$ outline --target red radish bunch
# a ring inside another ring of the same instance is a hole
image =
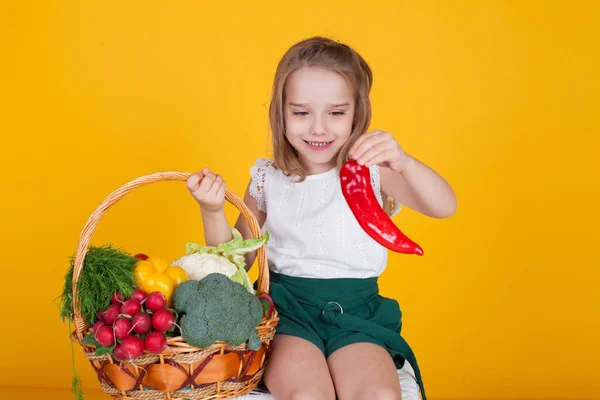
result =
[[[133,330],[138,334],[146,334],[150,332],[152,328],[152,319],[148,313],[140,312],[133,316],[132,321]]]
[[[167,347],[167,341],[166,337],[163,332],[158,331],[154,331],[147,335],[144,342],[145,349],[152,353],[158,354],[164,351]]]
[[[170,310],[166,309],[162,309],[153,314],[152,321],[152,325],[156,331],[165,332],[170,330],[175,324],[175,318],[173,314]]]
[[[141,305],[139,301],[133,299],[129,299],[123,303],[120,309],[121,314],[124,314],[131,317],[135,315],[141,311]]]
[[[146,299],[145,305],[147,309],[153,312],[156,312],[166,307],[166,298],[163,293],[157,291],[150,293]]]
[[[110,305],[104,310],[98,310],[97,315],[98,319],[92,327],[92,335],[101,346],[106,347],[114,346],[112,353],[117,360],[127,360],[139,357],[146,351],[153,354],[160,354],[168,348],[166,333],[171,331],[177,325],[174,313],[166,307],[166,297],[158,291],[148,294],[137,288],[129,298],[125,298],[120,293],[116,293],[112,296]]]
[[[131,329],[131,324],[130,320],[124,317],[119,317],[115,322],[113,326],[113,331],[115,335],[116,339],[121,339],[121,340],[129,336],[129,333]]]
[[[140,303],[146,299],[147,295],[143,290],[139,289],[135,289],[132,294],[131,299],[138,301]]]

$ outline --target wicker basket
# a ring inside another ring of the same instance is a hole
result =
[[[136,359],[120,362],[110,355],[96,356],[94,347],[82,344],[82,339],[92,331],[82,317],[76,294],[77,284],[91,237],[99,221],[109,208],[128,193],[135,189],[148,184],[163,181],[186,181],[191,173],[177,172],[162,172],[140,177],[124,185],[110,194],[90,216],[82,231],[74,261],[73,288],[75,330],[71,338],[82,346],[86,357],[96,372],[102,389],[114,399],[224,399],[243,395],[253,390],[261,380],[278,320],[277,312],[273,311],[268,317],[264,317],[257,329],[262,345],[258,351],[248,349],[246,344],[239,346],[232,346],[218,341],[208,348],[198,348],[191,346],[181,337],[169,338],[168,343],[169,347],[164,353],[157,355],[146,352]],[[234,205],[241,212],[248,223],[254,237],[259,239],[261,230],[255,217],[240,198],[230,191],[226,190],[226,200]],[[265,246],[257,249],[257,259],[259,271],[257,296],[268,295],[269,277]]]

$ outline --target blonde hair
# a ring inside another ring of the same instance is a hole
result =
[[[285,90],[287,79],[293,72],[303,67],[318,67],[327,69],[340,74],[351,88],[354,101],[354,117],[352,131],[347,141],[338,154],[337,159],[338,168],[348,159],[348,151],[360,135],[364,134],[368,129],[371,119],[371,105],[369,96],[373,80],[372,71],[364,59],[354,50],[348,46],[328,38],[316,36],[299,42],[290,47],[280,61],[275,74],[269,111],[269,117],[273,141],[273,148],[274,166],[279,169],[287,175],[297,175],[300,182],[305,179],[306,173],[299,160],[297,153],[287,139],[285,135],[285,122],[284,118]]]

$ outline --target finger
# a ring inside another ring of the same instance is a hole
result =
[[[186,180],[186,185],[189,190],[193,192],[197,191],[199,188],[200,182],[206,175],[210,173],[210,169],[205,167],[200,171],[193,174]]]
[[[355,152],[355,159],[365,161],[365,154],[371,149],[382,144],[386,140],[382,135],[374,135],[364,141]]]
[[[220,189],[225,183],[223,179],[220,175],[217,174],[213,183],[209,190],[208,195],[212,198],[218,199],[218,193]]]
[[[357,161],[360,165],[365,165],[373,159],[377,157],[381,154],[385,152],[385,147],[380,144],[377,144],[371,147],[362,154]]]
[[[192,192],[194,192],[198,190],[200,186],[200,182],[202,178],[203,177],[199,174],[201,173],[191,174],[190,176],[186,181],[186,187]]]
[[[376,165],[389,161],[389,151],[384,151],[380,152],[376,155],[365,162],[365,167],[369,168],[374,165]]]
[[[206,193],[206,200],[212,203],[220,203],[222,200],[224,195],[225,185],[224,181],[221,179],[215,179],[215,180],[208,193]]]
[[[358,138],[349,151],[349,155],[356,160],[357,156],[357,151],[364,142],[371,137],[378,134],[380,132],[379,130],[375,130],[375,131],[363,134]]]
[[[200,183],[200,188],[199,186],[198,191],[204,193],[208,193],[214,182],[216,178],[215,174],[211,173],[208,173],[202,180]]]
[[[224,181],[223,180],[218,190],[217,195],[217,199],[221,199],[224,198],[225,195],[226,185]]]
[[[219,174],[216,174],[215,177],[214,181],[209,191],[212,194],[216,194],[224,182],[222,178]]]
[[[359,145],[355,147],[356,152],[363,150],[364,152],[365,147],[370,147],[373,143],[377,143],[379,142],[383,139],[382,135],[383,136],[381,131],[376,131],[371,133],[364,135],[363,139]]]

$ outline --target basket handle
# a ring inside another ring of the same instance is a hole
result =
[[[185,172],[159,172],[139,177],[125,184],[110,194],[106,198],[89,217],[80,235],[77,250],[75,256],[72,286],[73,292],[74,321],[77,337],[82,340],[83,334],[88,327],[81,314],[77,293],[77,284],[83,268],[83,264],[91,238],[100,220],[111,206],[135,189],[153,183],[164,181],[186,181],[192,174]],[[254,238],[261,238],[262,232],[259,224],[253,213],[237,195],[226,188],[225,195],[227,201],[231,203],[242,213],[248,224]],[[268,293],[269,285],[269,274],[265,246],[263,245],[257,251],[257,256],[259,272],[257,293]]]

